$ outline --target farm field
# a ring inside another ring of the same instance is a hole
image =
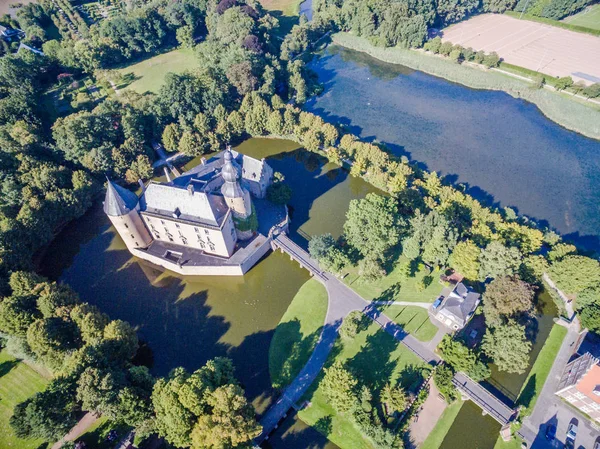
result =
[[[122,74],[127,77],[131,76],[134,80],[125,88],[134,90],[140,93],[149,92],[157,93],[164,82],[167,73],[171,72],[176,73],[181,73],[198,67],[198,63],[196,58],[192,49],[178,49],[149,58],[128,66],[118,69]]]
[[[572,16],[566,18],[562,20],[562,21],[571,25],[580,26],[597,30],[600,30],[600,4],[595,4]]]
[[[5,352],[0,352],[0,449],[33,449],[38,448],[44,443],[43,440],[33,439],[24,440],[15,436],[9,424],[9,420],[12,415],[14,406],[32,396],[36,393],[44,389],[48,381],[30,367],[12,357]]]
[[[594,36],[563,29],[546,24],[519,19],[505,15],[493,14],[483,14],[442,30],[442,40],[488,52],[496,52],[507,63],[558,77],[571,76],[575,82],[580,81],[589,84],[600,81],[600,59],[592,56],[600,54],[600,39]]]

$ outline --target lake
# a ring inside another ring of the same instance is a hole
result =
[[[489,204],[514,207],[520,213],[548,223],[563,234],[588,248],[599,249],[600,219],[600,142],[567,130],[546,118],[535,105],[498,91],[476,90],[397,65],[381,62],[365,54],[331,45],[320,57],[316,57],[309,66],[317,73],[324,86],[324,94],[309,101],[306,109],[318,114],[328,121],[345,125],[347,130],[367,139],[386,143],[393,153],[406,156],[448,177],[452,181],[464,184],[468,192]]]

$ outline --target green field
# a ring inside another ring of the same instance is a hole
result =
[[[566,18],[562,21],[571,25],[579,26],[593,29],[600,30],[600,4],[595,4],[576,14]]]
[[[23,440],[16,437],[9,425],[9,420],[12,415],[13,409],[16,404],[22,402],[36,393],[44,389],[48,381],[30,367],[9,355],[5,352],[0,352],[0,449],[31,449],[43,447],[44,441],[39,439]]]
[[[390,306],[382,306],[380,310],[392,320],[403,327],[406,331],[421,341],[427,342],[431,340],[435,335],[438,329],[431,321],[427,310],[420,307],[392,305]]]
[[[439,283],[439,278],[440,272],[435,269],[432,273],[424,266],[419,266],[413,277],[409,277],[406,281],[402,281],[400,273],[402,265],[409,261],[402,255],[395,263],[392,271],[380,280],[373,282],[365,282],[358,273],[358,267],[353,267],[348,275],[344,278],[344,282],[354,290],[366,300],[404,301],[417,302],[428,302],[432,303],[439,295],[444,286]],[[432,283],[424,290],[419,292],[416,286],[419,281],[427,275],[432,276]]]
[[[280,388],[287,386],[299,373],[310,357],[320,335],[327,311],[328,303],[328,296],[325,287],[316,280],[311,279],[302,286],[290,304],[275,331],[269,350],[269,370],[273,387]]]
[[[166,74],[170,72],[177,73],[182,73],[187,70],[191,70],[198,67],[198,62],[192,49],[178,49],[158,55],[119,69],[120,72],[127,78],[134,80],[128,84],[126,88],[134,90],[140,93],[149,92],[157,93],[164,82]]]
[[[335,361],[346,363],[348,368],[353,372],[362,383],[370,387],[372,392],[377,392],[388,382],[393,384],[397,381],[407,390],[413,390],[421,381],[420,369],[427,366],[407,348],[384,331],[376,323],[371,322],[366,330],[361,331],[353,340],[338,339],[326,364],[327,367]],[[298,416],[306,423],[325,435],[334,443],[342,449],[373,449],[373,445],[365,439],[351,421],[335,412],[320,389],[316,381],[304,398],[310,402],[309,406],[299,412]]]

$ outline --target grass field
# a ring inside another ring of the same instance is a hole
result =
[[[12,415],[13,409],[16,404],[22,402],[36,393],[43,390],[48,382],[47,380],[31,368],[25,364],[16,360],[5,352],[0,352],[0,449],[32,449],[40,447],[44,444],[44,440],[23,440],[16,437],[9,425],[9,420]]]
[[[516,403],[525,407],[521,415],[526,415],[530,414],[534,407],[540,392],[548,376],[558,352],[567,333],[567,329],[561,326],[554,324],[550,333],[536,359],[532,368],[522,388]]]
[[[164,82],[166,74],[170,72],[177,73],[181,73],[187,70],[191,70],[198,67],[198,63],[196,58],[192,49],[178,49],[152,57],[128,66],[124,67],[118,70],[124,75],[133,77],[133,81],[125,88],[134,90],[141,93],[148,92],[157,92]]]
[[[428,311],[420,307],[403,306],[393,305],[391,306],[382,306],[381,309],[388,317],[401,326],[409,333],[418,339],[418,340],[426,342],[431,340],[435,335],[438,329],[431,321],[429,318]]]
[[[269,370],[273,387],[280,388],[287,386],[299,373],[308,360],[316,344],[325,320],[328,304],[328,296],[325,287],[316,280],[311,279],[302,286],[290,304],[275,331],[269,350]]]
[[[384,331],[375,323],[371,322],[367,328],[360,332],[353,340],[338,339],[325,366],[331,365],[335,360],[346,364],[362,383],[370,387],[372,392],[378,392],[388,382],[393,383],[397,381],[407,390],[412,390],[422,382],[420,369],[427,366],[407,348]],[[320,389],[316,381],[304,398],[310,402],[310,406],[299,412],[299,417],[306,423],[325,435],[334,443],[342,449],[373,449],[372,444],[364,438],[351,421],[335,412]]]
[[[463,404],[461,400],[455,402],[446,408],[433,429],[419,449],[438,449],[441,445],[448,432],[451,427]]]
[[[300,4],[301,4],[303,0],[260,0],[260,2],[264,8],[270,11],[272,15],[278,18],[279,22],[279,26],[276,31],[278,36],[282,37],[288,34],[294,25],[298,23],[299,19]]]
[[[112,430],[116,430],[118,435],[118,439],[124,437],[131,428],[131,427],[124,425],[116,425],[107,418],[105,417],[100,417],[87,431],[76,440],[77,442],[81,441],[85,443],[87,448],[102,449],[107,449],[115,447],[115,442],[109,442],[107,439],[108,433]]]
[[[433,302],[444,287],[438,282],[440,273],[441,272],[437,271],[430,272],[425,266],[420,266],[414,276],[409,278],[400,285],[401,279],[401,266],[409,261],[402,255],[395,263],[393,270],[385,277],[375,282],[366,282],[362,280],[358,273],[358,268],[354,267],[344,279],[344,282],[353,289],[366,300],[406,301],[417,302]],[[424,291],[418,291],[416,286],[419,281],[428,274],[434,278],[431,283]]]
[[[566,18],[562,21],[571,25],[579,26],[593,29],[600,30],[600,4],[595,4],[576,14]]]

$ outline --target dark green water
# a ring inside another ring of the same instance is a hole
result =
[[[153,373],[164,376],[174,367],[183,366],[192,371],[214,356],[227,356],[233,358],[239,378],[258,411],[262,413],[277,395],[272,389],[268,369],[268,349],[274,330],[300,286],[309,279],[308,273],[279,252],[268,255],[244,277],[215,277],[187,278],[160,272],[131,256],[103,213],[100,201],[87,214],[64,229],[48,248],[40,265],[43,274],[70,284],[84,300],[98,306],[112,317],[127,320],[138,328],[139,337],[147,343],[153,354]],[[326,159],[301,149],[294,142],[271,139],[251,139],[238,146],[239,151],[257,158],[266,157],[274,170],[282,172],[293,189],[291,204],[292,236],[299,242],[304,241],[297,231],[313,235],[328,232],[340,235],[349,201],[376,190],[361,179],[350,177],[346,171],[327,163]],[[277,449],[298,447],[298,438],[316,447],[329,447],[325,439],[312,430],[289,422],[287,432],[276,434],[271,443]]]
[[[600,157],[600,142],[567,130],[546,118],[535,105],[498,91],[476,90],[400,66],[381,62],[365,54],[333,46],[310,64],[325,87],[322,95],[309,101],[306,108],[332,122],[346,125],[348,130],[366,139],[376,139],[387,144],[395,154],[404,155],[467,186],[468,192],[487,203],[516,207],[519,212],[548,223],[578,243],[594,249],[600,249]]]

